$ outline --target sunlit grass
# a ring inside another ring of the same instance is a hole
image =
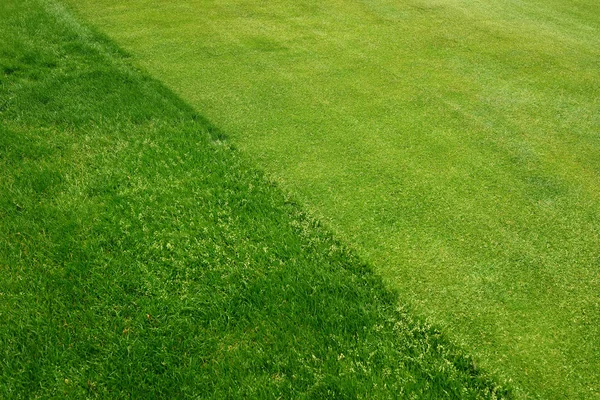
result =
[[[598,397],[600,361],[600,233],[599,198],[600,148],[600,15],[596,1],[523,0],[483,1],[444,0],[300,1],[125,1],[93,0],[68,2],[127,49],[137,62],[195,106],[270,174],[371,262],[401,296],[475,352],[480,363],[513,376],[525,393],[535,397]]]
[[[223,135],[161,85],[132,68],[126,56],[112,43],[93,34],[52,1],[0,1],[0,280],[0,399],[62,398],[166,398],[394,398],[405,396],[440,398],[470,398],[511,397],[507,388],[478,367],[439,331],[413,316],[365,265],[295,203],[223,141]]]

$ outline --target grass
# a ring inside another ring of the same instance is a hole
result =
[[[169,86],[231,137],[231,141],[259,163],[269,175],[356,249],[418,313],[432,319],[473,352],[484,366],[510,375],[527,398],[600,398],[600,375],[600,188],[600,16],[596,1],[523,0],[479,1],[450,0],[286,1],[126,1],[67,1],[135,57],[136,63]]]
[[[205,119],[160,84],[134,69],[122,50],[79,23],[56,2],[42,0],[8,0],[0,3],[0,178],[0,397],[5,399],[50,398],[511,398],[509,389],[480,368],[438,330],[415,318],[358,258],[239,155]]]

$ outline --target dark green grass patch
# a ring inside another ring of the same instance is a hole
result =
[[[247,165],[215,129],[164,88],[131,68],[118,48],[82,27],[53,2],[9,1],[0,3],[0,296],[0,398],[7,398],[302,398],[482,398],[509,397],[510,391],[485,374],[437,330],[412,317],[366,266],[258,172]]]

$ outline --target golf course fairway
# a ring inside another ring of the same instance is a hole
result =
[[[600,398],[600,9],[596,0],[561,1],[557,0],[329,0],[325,1],[191,0],[66,0],[70,7],[127,51],[138,66],[166,84],[218,128],[227,139],[373,266],[401,298],[472,354],[482,366],[512,380],[523,398]]]

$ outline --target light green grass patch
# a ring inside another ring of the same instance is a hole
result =
[[[120,49],[81,24],[54,1],[12,0],[0,2],[0,278],[0,399],[62,398],[84,399],[285,398],[474,398],[512,397],[510,389],[479,367],[439,331],[414,316],[365,264],[226,143],[218,131],[166,88],[134,69]]]
[[[531,397],[598,398],[600,359],[600,232],[599,197],[600,149],[600,15],[595,1],[521,0],[488,1],[433,0],[307,1],[110,1],[69,1],[85,17],[117,40],[146,69],[193,104],[240,147],[370,261],[400,295],[474,351],[482,364],[509,373]]]

